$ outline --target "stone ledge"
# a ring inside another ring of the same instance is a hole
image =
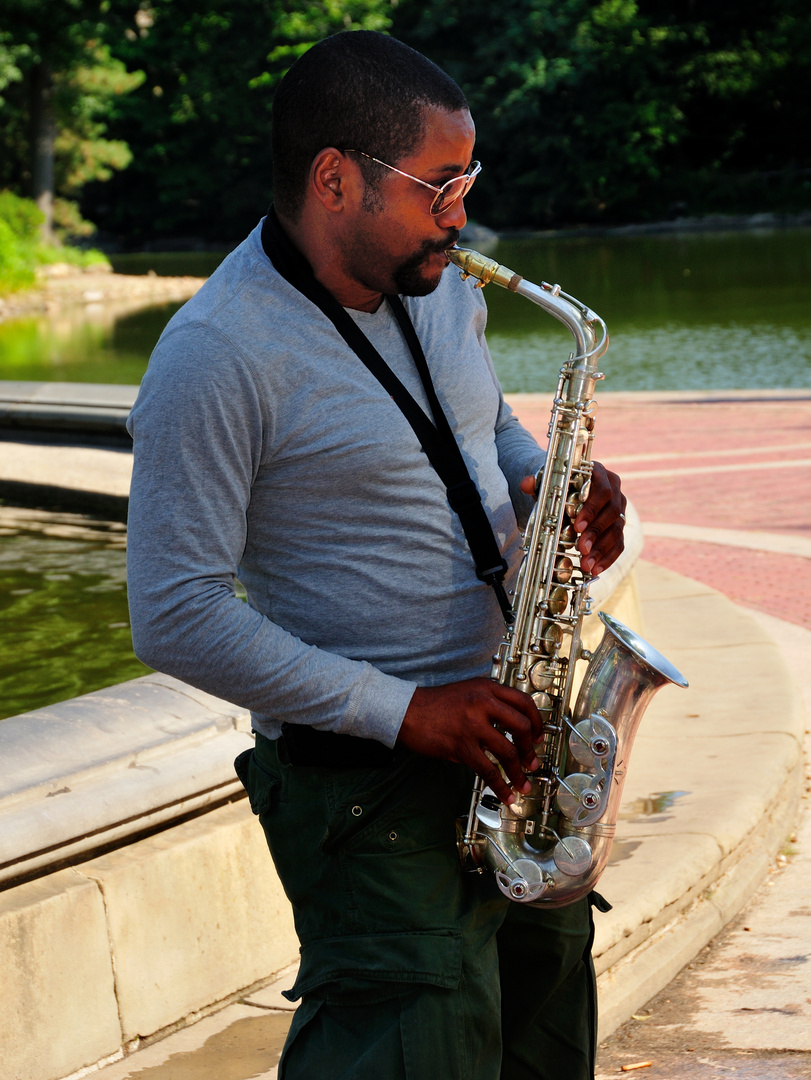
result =
[[[299,955],[290,908],[276,874],[260,827],[251,813],[246,798],[131,845],[75,867],[76,874],[97,884],[104,901],[115,981],[115,992],[124,1044],[147,1037],[288,967]]]
[[[103,899],[97,885],[66,869],[47,878],[28,883],[0,895],[0,948],[3,992],[0,996],[0,1054],[5,1080],[44,1080],[63,1076],[115,1053],[122,1043]]]
[[[272,865],[262,833],[244,799],[135,844],[0,894],[0,954],[3,958],[3,993],[0,997],[0,1052],[4,1080],[53,1080],[119,1057],[142,1041],[194,1021],[246,988],[266,983],[297,959],[298,949],[289,906]]]
[[[251,744],[249,713],[162,674],[154,674],[3,721],[0,725],[0,753],[7,767],[0,778],[0,882],[10,883],[100,848],[242,794],[231,764],[238,753]]]

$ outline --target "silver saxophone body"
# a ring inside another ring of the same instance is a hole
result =
[[[604,321],[556,285],[533,284],[476,252],[455,248],[447,252],[450,260],[482,286],[492,281],[532,301],[566,326],[575,338],[575,349],[562,369],[550,419],[547,458],[536,478],[537,500],[522,536],[523,555],[512,604],[514,617],[493,659],[492,678],[531,695],[543,719],[543,737],[536,749],[540,767],[528,776],[532,790],[507,807],[478,779],[474,787],[467,821],[460,824],[460,847],[465,865],[492,871],[501,892],[514,901],[552,908],[572,903],[591,891],[608,862],[630,751],[639,723],[653,695],[665,684],[688,685],[681,674],[647,642],[608,614],[600,613],[605,633],[593,655],[581,645],[583,619],[590,613],[589,576],[582,572],[573,523],[587,497],[592,468],[595,383],[603,377],[596,365],[609,346]],[[576,666],[582,659],[587,665],[573,708]]]

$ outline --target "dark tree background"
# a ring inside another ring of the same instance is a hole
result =
[[[643,220],[686,213],[796,210],[811,206],[811,141],[798,136],[811,119],[811,101],[805,73],[811,60],[811,18],[806,0],[788,0],[770,5],[740,0],[503,0],[496,6],[480,0],[405,0],[396,13],[393,32],[443,65],[465,89],[478,124],[480,157],[499,164],[481,175],[478,203],[495,226],[524,227]]]
[[[477,153],[485,169],[468,202],[471,217],[493,227],[521,229],[652,220],[687,214],[793,212],[811,208],[811,101],[807,73],[811,68],[811,17],[806,0],[600,0],[398,0],[226,0],[6,0],[0,22],[0,186],[46,202],[54,195],[78,201],[83,214],[100,226],[102,238],[128,246],[235,242],[257,221],[273,194],[268,129],[274,88],[291,62],[315,41],[343,29],[370,28],[391,32],[427,54],[452,74],[467,93],[478,129]]]

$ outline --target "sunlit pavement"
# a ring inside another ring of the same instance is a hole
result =
[[[598,1052],[596,1080],[625,1076],[648,1077],[652,1080],[708,1080],[727,1076],[734,1080],[807,1080],[811,1075],[811,783],[811,734],[805,736],[806,779],[801,820],[772,866],[765,882],[738,916],[677,977],[602,1044]],[[811,631],[759,614],[770,633],[783,644],[785,655],[804,691],[807,716],[811,715]],[[765,702],[764,725],[768,724],[768,706]],[[642,1069],[625,1072],[632,1065],[643,1065]]]
[[[647,535],[643,558],[710,585],[741,605],[763,612],[771,635],[784,646],[790,663],[807,684],[811,658],[811,509],[808,498],[811,463],[811,392],[725,394],[713,402],[700,395],[601,395],[594,455],[623,476],[624,488],[640,513]],[[806,884],[811,878],[811,816],[806,812],[796,838],[748,908],[677,979],[605,1043],[598,1058],[598,1080],[625,1075],[671,1080],[732,1076],[740,1080],[793,1080],[811,1076],[811,915]],[[278,993],[293,981],[289,972],[274,985],[103,1069],[107,1080],[273,1080],[291,1008]],[[539,395],[511,399],[521,419],[543,442],[549,415],[549,397]],[[760,702],[767,718],[769,701]]]
[[[646,537],[643,558],[714,587],[737,603],[811,629],[811,391],[718,392],[718,398],[696,394],[601,394],[597,411],[594,456],[621,475],[625,492],[639,511]],[[543,441],[548,421],[549,401],[541,394],[510,399],[520,419]]]
[[[643,558],[714,587],[739,604],[757,610],[770,633],[780,644],[805,693],[807,713],[811,715],[811,391],[767,394],[718,395],[724,400],[688,400],[670,395],[603,395],[597,417],[595,456],[622,475],[623,487],[640,512],[646,537]],[[806,807],[795,836],[750,904],[679,976],[599,1048],[597,1080],[624,1075],[663,1080],[697,1080],[729,1076],[739,1080],[798,1080],[811,1077],[811,817],[809,809],[811,739],[806,736]],[[540,438],[546,420],[546,402],[515,400],[516,411]],[[763,701],[764,727],[768,727],[769,701]]]

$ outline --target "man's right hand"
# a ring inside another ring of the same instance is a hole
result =
[[[539,768],[534,745],[540,742],[542,730],[540,715],[533,701],[527,694],[484,677],[430,688],[420,687],[415,691],[400,728],[397,743],[425,756],[437,757],[467,765],[479,775],[502,802],[511,803],[517,793],[526,794],[531,787],[524,772]],[[497,766],[484,751],[489,752],[502,766],[509,780],[508,785]]]

